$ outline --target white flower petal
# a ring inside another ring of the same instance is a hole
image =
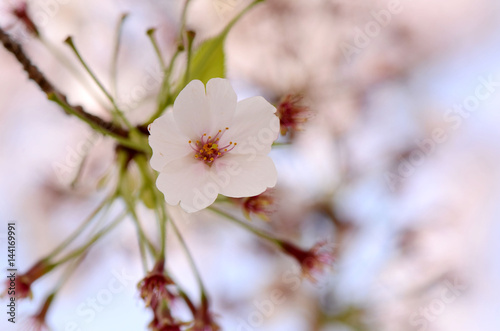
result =
[[[214,188],[210,183],[209,171],[207,167],[204,163],[199,161],[188,155],[188,156],[174,160],[166,165],[161,171],[158,177],[156,184],[159,190],[164,194],[166,202],[171,205],[175,205],[179,204],[187,212],[191,213],[205,208],[212,204],[217,197],[219,190]]]
[[[277,109],[262,97],[259,96],[246,99],[241,101],[237,104],[236,111],[231,128],[226,134],[230,137],[232,141],[238,144],[232,153],[241,154],[251,153],[266,154],[270,152],[272,143],[277,139],[280,130],[278,117],[274,114]]]
[[[155,120],[148,128],[150,134],[149,139],[149,143],[153,150],[153,154],[150,163],[152,168],[159,171],[170,161],[183,157],[193,152],[188,143],[189,137],[180,131],[178,129],[173,116],[172,111],[167,111],[165,114]]]
[[[208,106],[207,98],[205,92],[205,86],[200,80],[192,80],[179,94],[174,103],[173,110],[173,114],[175,121],[178,126],[179,130],[183,132],[192,139],[196,139],[211,129],[211,118]]]
[[[151,166],[160,173],[156,183],[169,205],[178,206],[188,212],[194,212],[205,208],[212,204],[220,193],[230,197],[244,197],[257,195],[276,185],[277,179],[277,172],[272,160],[266,155],[279,134],[279,120],[274,114],[277,110],[262,97],[249,98],[237,104],[236,94],[226,79],[212,79],[207,84],[207,93],[202,82],[197,80],[191,82],[182,90],[174,103],[173,110],[154,121],[149,127],[150,133],[149,142],[153,150]],[[198,152],[193,150],[189,142],[199,140],[209,145],[219,153],[211,167],[193,156]],[[227,147],[227,155],[223,152]],[[218,134],[218,130],[225,131]]]
[[[277,172],[274,164],[271,158],[265,155],[245,155],[229,153],[217,160],[216,164],[211,169],[212,173],[211,177],[216,182],[220,189],[220,194],[230,197],[245,197],[254,196],[264,192],[267,188],[274,187],[277,181]]]
[[[219,130],[224,130],[225,128],[230,126],[234,116],[237,104],[237,96],[228,80],[219,78],[214,78],[209,80],[206,87],[207,93],[207,97],[212,119],[212,131],[208,134],[214,134]]]

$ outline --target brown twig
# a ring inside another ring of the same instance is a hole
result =
[[[85,111],[82,106],[69,104],[66,96],[55,88],[35,65],[33,65],[31,61],[25,53],[20,44],[15,41],[0,27],[0,40],[4,47],[15,56],[18,62],[22,65],[24,70],[28,75],[29,79],[33,80],[47,96],[54,95],[77,114],[81,117],[92,123],[111,135],[123,137],[128,137],[128,131],[110,122],[104,120],[97,116],[91,114]],[[63,109],[67,114],[71,114],[69,112]]]

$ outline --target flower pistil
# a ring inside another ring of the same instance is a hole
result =
[[[221,147],[219,144],[220,139],[229,128],[227,126],[224,131],[219,130],[215,136],[208,136],[207,138],[207,133],[205,133],[201,136],[199,140],[194,141],[190,140],[188,142],[195,153],[194,158],[199,160],[210,166],[212,165],[215,160],[223,156],[230,151],[236,147],[237,143],[230,142],[226,145]]]

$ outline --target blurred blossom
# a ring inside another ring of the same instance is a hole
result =
[[[55,296],[54,292],[48,296],[44,301],[42,306],[36,315],[30,317],[21,322],[22,330],[31,331],[49,331],[50,329],[47,324],[46,319],[47,314],[51,306]]]
[[[15,293],[15,297],[19,299],[32,298],[32,287],[33,283],[53,269],[54,265],[49,264],[48,261],[41,260],[30,268],[27,272],[20,274],[15,274],[15,279],[13,280],[9,278],[6,282],[6,292],[8,291],[9,287],[13,288]],[[11,286],[11,282],[15,282],[15,286]]]
[[[275,200],[274,197],[275,191],[267,189],[264,193],[254,196],[245,198],[233,199],[237,205],[241,206],[242,210],[246,219],[251,220],[251,215],[255,215],[264,220],[269,222],[269,216],[274,212],[276,207],[274,204]]]
[[[39,32],[35,24],[32,19],[28,9],[28,5],[26,1],[21,1],[12,8],[11,11],[12,15],[16,17],[24,26],[27,30],[27,31],[35,36],[39,36]]]
[[[308,119],[311,115],[308,107],[303,104],[303,97],[299,95],[287,95],[282,98],[277,107],[277,116],[280,118],[281,134],[284,135],[291,130],[298,131],[302,130],[304,124]]]
[[[332,266],[334,261],[333,250],[330,243],[323,241],[317,243],[310,249],[306,251],[301,249],[295,245],[287,242],[280,242],[280,247],[284,252],[297,260],[301,267],[303,276],[313,282],[317,282],[317,277],[324,273],[328,267]]]
[[[251,193],[210,191],[202,206],[210,205],[219,193],[238,197],[235,203],[245,215],[267,217],[272,210],[271,222],[246,223],[288,240],[281,249],[302,267],[303,274],[290,272],[290,259],[280,259],[259,239],[213,215],[209,209],[186,216],[181,228],[210,293],[210,307],[194,302],[195,315],[172,316],[168,303],[172,300],[171,279],[161,271],[140,275],[139,252],[135,244],[136,228],[129,222],[103,244],[96,244],[89,263],[60,296],[61,310],[51,309],[55,330],[64,329],[68,314],[85,330],[143,329],[151,319],[151,310],[138,309],[136,289],[125,286],[124,294],[97,313],[95,320],[87,324],[76,311],[81,303],[108,287],[101,276],[118,262],[134,272],[134,283],[142,278],[138,294],[155,309],[152,327],[161,330],[237,330],[240,325],[263,331],[360,330],[499,331],[500,264],[497,256],[499,235],[500,159],[498,151],[500,94],[496,90],[454,128],[449,112],[474,93],[480,76],[500,83],[499,57],[500,4],[494,0],[350,1],[266,0],[251,10],[230,32],[225,43],[227,77],[238,90],[225,95],[236,105],[236,96],[261,95],[276,101],[281,126],[274,134],[303,130],[288,144],[275,144],[269,155],[278,169],[272,181],[253,176],[236,186],[246,190],[252,184],[259,184]],[[62,161],[84,138],[83,125],[55,111],[6,52],[0,53],[3,72],[0,119],[0,174],[0,211],[4,219],[16,219],[20,226],[18,259],[21,266],[41,257],[84,218],[82,202],[96,202],[90,190],[116,157],[109,138],[91,148],[79,185],[66,189],[54,184],[53,163]],[[118,67],[117,95],[131,95],[153,68],[160,67],[144,31],[157,26],[157,41],[165,62],[176,52],[182,2],[90,1],[33,1],[0,11],[2,26],[10,26],[14,15],[18,21],[11,29],[37,27],[59,56],[67,51],[59,42],[71,34],[78,42],[84,56],[107,87],[117,17],[123,12],[131,13],[123,31]],[[177,130],[173,108],[151,125],[152,166],[161,173],[170,156],[187,156],[200,167],[212,168],[242,147],[241,142],[231,137],[227,154],[211,160],[218,130],[225,131],[225,124],[209,133],[204,127],[178,141],[163,140]],[[35,38],[25,43],[26,51],[55,84],[65,89],[71,100],[106,118],[110,114],[72,74],[51,51]],[[220,31],[250,1],[222,0],[193,0],[185,24],[196,33],[195,46]],[[170,227],[167,234],[168,268],[190,295],[199,287]],[[34,286],[47,287],[39,280],[49,267],[40,263],[17,277],[20,297],[29,297]],[[135,124],[153,112],[157,85],[127,110]],[[181,204],[197,185],[187,188],[186,181],[166,182],[162,187],[168,203]],[[158,246],[156,220],[140,202],[137,214],[154,246]],[[313,280],[325,277],[329,283],[320,290],[300,282],[301,275]],[[431,146],[427,143],[436,129],[446,133],[446,141]],[[186,58],[181,54],[173,76],[186,67]],[[270,196],[266,188],[273,185],[276,176],[279,196]],[[387,184],[387,174],[398,174],[394,187]],[[86,74],[70,59],[70,69]],[[189,143],[203,154],[199,161]],[[271,295],[278,291],[283,294],[277,302]],[[181,162],[178,168],[191,181]],[[234,128],[227,125],[226,139]],[[258,117],[250,111],[248,122]],[[409,170],[400,177],[398,168]],[[335,273],[327,272],[334,263]]]
[[[167,300],[172,303],[176,296],[169,291],[168,286],[173,285],[173,281],[166,276],[164,272],[164,260],[159,260],[156,264],[152,271],[149,272],[144,279],[139,282],[138,286],[141,298],[144,300],[146,307],[151,306],[153,310],[157,307],[162,300]]]

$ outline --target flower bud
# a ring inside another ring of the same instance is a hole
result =
[[[39,37],[39,32],[30,15],[28,11],[28,6],[26,2],[21,2],[18,6],[12,9],[11,10],[11,14],[13,15],[24,25],[28,32],[37,37]]]
[[[290,131],[299,131],[303,129],[303,125],[311,116],[311,114],[308,107],[302,104],[303,96],[290,94],[282,98],[280,102],[277,107],[277,114],[280,120],[281,134],[286,135]]]
[[[283,251],[297,260],[301,266],[303,276],[315,283],[317,281],[315,277],[324,272],[325,268],[333,264],[334,260],[332,249],[328,246],[326,241],[319,242],[307,251],[305,251],[293,244],[283,241],[279,243]]]

